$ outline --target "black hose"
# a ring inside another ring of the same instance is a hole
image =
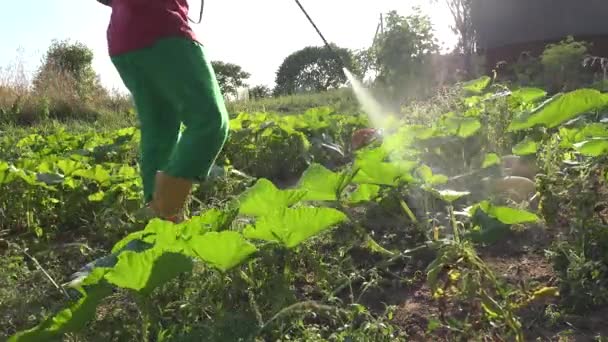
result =
[[[189,20],[194,23],[197,24],[200,24],[202,21],[204,6],[204,0],[201,0],[201,5],[200,9],[199,18],[198,22],[195,23],[193,20],[188,17]]]

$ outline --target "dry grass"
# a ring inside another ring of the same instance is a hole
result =
[[[82,90],[75,79],[68,74],[55,70],[46,70],[38,76],[35,82],[29,78],[22,59],[18,58],[15,62],[5,67],[0,67],[0,123],[9,123],[23,125],[31,125],[51,119],[61,121],[72,120],[90,122],[107,119],[103,117],[117,115],[123,117],[132,112],[132,104],[129,96],[115,90],[109,91],[103,88]]]

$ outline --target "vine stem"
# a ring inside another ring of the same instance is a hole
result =
[[[454,213],[454,209],[453,205],[450,205],[448,209],[449,210],[450,218],[453,230],[454,236],[455,241],[458,243],[460,242],[460,237],[458,229],[458,223],[456,220],[455,214]]]
[[[45,269],[35,257],[28,253],[27,249],[22,249],[19,245],[12,243],[11,244],[18,249],[30,259],[36,266],[49,280],[58,290],[61,293],[69,300],[71,298],[65,289],[59,285],[58,284],[53,278]]]
[[[156,321],[154,317],[153,310],[151,303],[148,298],[140,294],[136,294],[136,300],[140,309],[142,317],[142,322],[141,326],[142,332],[142,342],[147,342],[151,341],[150,337],[150,333],[152,326]]]

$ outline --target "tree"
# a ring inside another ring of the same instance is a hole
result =
[[[80,99],[85,100],[90,100],[101,94],[106,94],[105,90],[102,86],[98,76],[95,72],[92,63],[94,55],[92,50],[80,42],[72,43],[67,40],[61,41],[54,40],[47,51],[42,64],[35,76],[33,83],[35,91],[42,93],[48,93],[50,88],[64,87],[64,91],[75,91]]]
[[[235,64],[218,61],[212,61],[212,66],[214,70],[220,87],[223,93],[227,95],[237,96],[237,89],[246,85],[244,81],[251,76],[248,72],[244,71],[241,66]]]
[[[386,87],[396,100],[406,94],[416,94],[428,88],[432,69],[431,56],[439,50],[429,17],[421,14],[419,9],[415,7],[415,12],[407,16],[401,16],[395,11],[390,11],[386,17],[386,29],[380,36],[372,50],[375,55],[375,67],[378,73],[377,82]]]
[[[311,92],[319,92],[338,87],[346,83],[347,79],[343,71],[343,66],[356,73],[355,67],[352,54],[350,50],[333,45],[331,50],[324,46],[322,47],[312,46],[306,47],[289,55],[283,62],[276,73],[276,87],[274,91],[276,95],[292,94],[300,91]]]
[[[362,80],[365,80],[369,73],[372,72],[372,75],[368,76],[373,79],[378,75],[374,75],[373,72],[378,71],[374,68],[375,60],[376,56],[373,50],[373,44],[372,47],[365,48],[354,51],[353,55],[354,61],[353,63],[357,65],[358,75]]]
[[[249,96],[254,99],[258,99],[270,97],[272,94],[272,92],[270,88],[264,85],[259,85],[249,89]]]
[[[458,35],[458,43],[455,50],[462,53],[464,57],[465,69],[469,74],[472,70],[472,64],[471,57],[476,52],[477,34],[472,21],[472,7],[473,0],[444,0],[452,15],[454,22],[451,28],[454,33]],[[436,2],[440,0],[430,0]]]

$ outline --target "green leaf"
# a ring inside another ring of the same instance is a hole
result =
[[[244,238],[241,234],[234,231],[224,231],[220,232],[210,232],[203,235],[192,238],[189,242],[191,248],[198,257],[212,266],[222,271],[226,271],[240,264],[252,254],[256,252],[257,248],[251,243]]]
[[[487,168],[492,166],[497,165],[501,163],[501,159],[497,154],[493,153],[487,153],[482,164],[482,168]]]
[[[105,279],[111,283],[122,288],[134,290],[146,295],[151,293],[157,287],[164,284],[179,275],[180,273],[191,272],[193,265],[191,259],[183,254],[168,252],[157,246],[139,253],[131,251],[124,251],[119,255],[117,265],[105,275]]]
[[[416,162],[410,161],[398,162],[372,162],[365,160],[367,161],[360,161],[354,166],[360,168],[353,180],[354,183],[361,184],[370,184],[396,186],[402,182],[412,182],[414,179],[410,172],[419,164]]]
[[[586,141],[574,144],[574,148],[580,153],[586,156],[597,157],[608,153],[608,139],[595,139]]]
[[[501,222],[505,224],[511,225],[516,224],[531,223],[538,222],[539,220],[538,216],[533,213],[526,211],[527,210],[516,209],[504,206],[497,206],[493,205],[488,201],[484,201],[475,206],[482,210],[491,217],[495,218]]]
[[[40,174],[50,174],[54,173],[53,167],[52,167],[50,162],[48,161],[41,161],[43,162],[38,161],[38,164],[36,168],[34,169]]]
[[[473,135],[481,128],[481,124],[479,120],[474,118],[463,118],[460,122],[458,131],[457,135],[460,137],[465,138],[469,137]]]
[[[377,148],[371,149],[367,149],[361,150],[356,152],[356,161],[357,163],[361,162],[366,163],[382,162],[387,157],[388,153],[386,147],[383,142],[383,146]]]
[[[375,160],[382,161],[386,156],[386,152],[400,151],[409,147],[415,140],[417,136],[417,128],[405,125],[400,125],[398,130],[394,134],[386,135],[383,139],[381,147],[373,150],[363,150],[363,153],[376,154]],[[360,155],[357,159],[370,159],[375,158],[372,156],[364,156]],[[433,132],[430,128],[429,131]]]
[[[5,184],[7,184],[11,182],[15,179],[15,176],[13,172],[11,172],[11,167],[8,163],[1,161],[0,162],[0,185]]]
[[[429,188],[426,189],[442,200],[451,203],[463,197],[470,195],[470,192],[466,191],[445,190],[440,190]]]
[[[444,175],[434,175],[432,170],[429,166],[425,165],[423,165],[416,169],[416,174],[423,180],[425,184],[429,185],[433,185],[444,184],[448,181],[448,177]]]
[[[223,211],[213,208],[198,216],[194,216],[179,225],[182,236],[190,236],[201,235],[208,232],[228,229],[235,217],[237,213],[232,211]]]
[[[545,90],[537,88],[522,88],[512,91],[511,96],[516,98],[520,100],[521,102],[526,103],[534,103],[543,98],[548,94]]]
[[[563,148],[573,148],[576,143],[582,142],[586,140],[597,138],[608,138],[608,125],[601,123],[590,123],[592,124],[587,124],[582,127],[571,128],[561,127],[559,130],[559,135],[561,139],[559,147]]]
[[[490,216],[482,210],[475,210],[472,217],[471,221],[474,225],[473,229],[469,230],[465,232],[465,237],[476,243],[481,243],[492,244],[500,241],[507,237],[507,236],[510,231],[510,225],[503,223],[495,218]]]
[[[88,200],[92,202],[96,202],[104,200],[105,194],[103,191],[99,191],[95,193],[88,196]]]
[[[525,138],[525,139],[516,145],[512,148],[512,152],[513,154],[521,156],[534,154],[537,152],[538,148],[538,142],[532,140],[528,138]]]
[[[608,96],[594,89],[580,89],[564,94],[560,93],[545,102],[535,109],[529,114],[522,117],[518,118],[511,123],[508,129],[510,131],[517,131],[533,127],[537,125],[543,125],[550,128],[555,127],[582,114],[592,111],[598,110],[604,107],[608,104]]]
[[[475,94],[479,94],[483,92],[490,84],[492,80],[489,76],[483,76],[483,77],[473,80],[467,82],[463,84],[463,88],[468,91]]]
[[[245,215],[258,216],[265,215],[279,209],[289,207],[298,202],[306,195],[307,191],[301,190],[280,190],[275,187],[273,183],[266,179],[259,179],[255,185],[243,193],[240,197],[240,213]]]
[[[452,112],[444,114],[440,120],[438,125],[437,130],[434,135],[438,137],[439,136],[443,136],[450,135],[457,136],[462,138],[466,138],[471,136],[475,134],[481,128],[481,124],[479,120],[473,117],[463,117],[459,116]]]
[[[56,165],[61,171],[65,176],[71,176],[75,171],[83,169],[87,166],[79,161],[75,161],[67,159],[63,159],[56,162]]]
[[[380,190],[380,186],[372,184],[358,184],[356,190],[351,193],[348,197],[348,203],[353,204],[357,204],[371,201],[379,195]]]
[[[283,243],[287,248],[292,248],[298,245],[307,239],[316,235],[322,231],[329,229],[347,219],[346,215],[340,211],[332,208],[298,208],[296,209],[284,209],[274,212],[270,215],[261,217],[255,224],[255,226],[248,226],[244,231],[245,237],[249,238]]]
[[[88,285],[84,296],[67,308],[62,310],[55,315],[48,318],[37,326],[33,328],[20,332],[12,336],[7,340],[10,342],[34,342],[55,340],[60,339],[63,334],[73,332],[78,332],[84,329],[87,325],[95,316],[97,307],[103,299],[112,294],[112,287],[106,282],[98,282],[100,283]],[[95,273],[102,274],[103,270],[99,269],[92,271]]]
[[[137,177],[138,175],[138,173],[136,169],[130,166],[126,165],[121,165],[121,166],[118,172],[118,176],[120,176],[126,178]]]
[[[299,184],[298,188],[306,191],[306,195],[301,199],[304,201],[334,201],[338,200],[337,193],[343,186],[346,178],[344,173],[335,173],[318,164],[312,164],[303,174]]]
[[[111,176],[108,170],[107,170],[100,165],[96,165],[93,168],[85,170],[76,170],[72,175],[77,176],[95,181],[102,185],[110,185]]]
[[[131,233],[116,243],[112,249],[112,253],[116,253],[126,246],[130,242],[137,239],[152,244],[158,244],[167,246],[176,245],[177,243],[177,237],[180,232],[176,229],[176,225],[169,221],[162,220],[155,218],[150,220],[143,230]],[[175,251],[179,251],[177,248]]]

